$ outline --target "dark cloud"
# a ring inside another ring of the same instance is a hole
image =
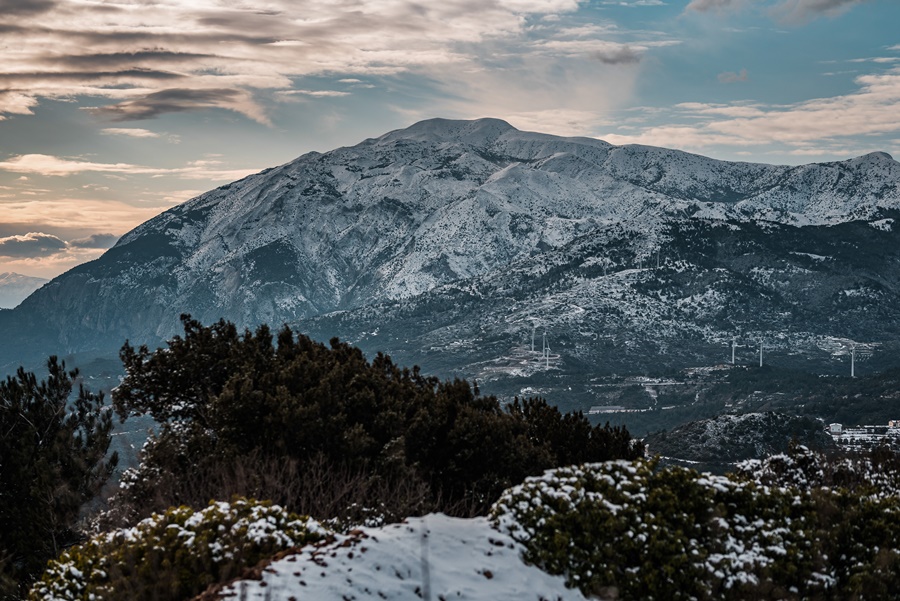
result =
[[[197,53],[176,52],[161,50],[144,50],[133,52],[103,53],[67,56],[63,57],[47,57],[43,61],[59,66],[63,66],[81,69],[87,68],[112,69],[139,64],[146,62],[161,63],[175,63],[206,58],[212,58],[216,55]]]
[[[836,16],[850,9],[854,6],[869,1],[867,0],[782,0],[771,9],[773,16],[783,22],[791,24],[801,24],[822,16]]]
[[[238,31],[244,30],[255,31],[277,31],[282,29],[285,22],[284,14],[277,12],[260,12],[236,11],[213,16],[198,17],[197,22],[202,25],[219,29]]]
[[[149,94],[142,98],[131,100],[108,106],[90,109],[94,113],[118,121],[151,119],[166,113],[183,112],[216,107],[225,108],[232,108],[234,104],[247,95],[243,91],[232,89],[169,89]]]
[[[634,64],[641,61],[641,53],[634,49],[628,46],[623,46],[595,52],[591,55],[591,57],[605,64],[613,65],[628,64]]]
[[[686,10],[692,10],[700,12],[706,12],[714,10],[720,11],[726,9],[738,7],[746,3],[746,0],[691,0],[691,2],[687,5]]]
[[[791,24],[801,24],[822,16],[836,16],[848,10],[854,6],[870,0],[778,0],[773,2],[764,0],[691,0],[684,10],[691,10],[699,12],[722,11],[750,6],[755,4],[769,7],[770,15],[779,21]]]
[[[32,232],[24,235],[16,235],[0,239],[0,256],[18,258],[32,258],[45,257],[56,254],[65,250],[67,246],[65,242],[58,237],[48,234]]]
[[[102,31],[53,29],[44,29],[43,32],[79,40],[93,48],[104,47],[118,47],[126,44],[164,48],[185,45],[193,46],[200,45],[218,46],[231,43],[252,45],[262,45],[274,43],[284,36],[252,34],[245,27],[234,32],[223,31],[199,32],[189,34],[149,32],[141,29],[135,30]],[[39,31],[35,28],[29,28],[28,32]]]
[[[57,3],[53,0],[0,0],[0,15],[31,15],[45,12],[55,7]]]
[[[123,46],[151,48],[161,48],[160,52],[169,52],[166,48],[187,45],[193,47],[197,45],[221,46],[223,44],[246,44],[252,46],[270,44],[286,38],[287,32],[268,35],[253,33],[247,27],[239,28],[234,31],[200,31],[192,33],[161,33],[140,28],[128,30],[99,31],[88,29],[75,29],[60,27],[49,27],[27,22],[18,22],[14,20],[0,23],[0,33],[21,37],[27,39],[37,36],[57,37],[78,43],[84,48],[96,49],[107,48],[119,48]],[[47,59],[59,59],[65,61],[65,57],[47,54]],[[103,12],[95,7],[91,7],[92,12]],[[0,12],[0,21],[6,15]],[[189,54],[170,51],[174,54]],[[199,53],[200,58],[207,55]],[[111,12],[120,12],[117,8]]]
[[[124,78],[133,79],[165,80],[183,78],[181,74],[157,70],[136,68],[117,71],[102,71],[98,72],[82,71],[47,72],[26,72],[0,73],[0,82],[22,82],[56,80],[67,80],[80,81],[98,79],[119,79]]]
[[[7,34],[23,33],[28,30],[24,28],[17,25],[12,24],[0,23],[0,34],[9,35]]]
[[[69,241],[70,246],[78,248],[101,249],[111,248],[115,244],[118,239],[118,236],[111,234],[93,234],[87,237]]]

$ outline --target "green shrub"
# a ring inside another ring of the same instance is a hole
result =
[[[506,492],[492,509],[493,523],[527,546],[524,559],[551,573],[565,575],[567,583],[591,597],[632,599],[731,599],[794,598],[822,593],[835,582],[833,576],[822,568],[822,544],[809,498],[789,489],[763,489],[750,482],[740,482],[679,467],[658,469],[655,462],[642,460],[633,462],[620,461],[569,467],[550,471]]]
[[[126,343],[121,352],[126,375],[112,395],[119,416],[148,413],[161,424],[141,453],[141,465],[126,476],[131,486],[113,499],[113,510],[127,523],[168,506],[205,504],[209,498],[228,498],[233,493],[275,500],[296,511],[317,511],[289,491],[306,479],[312,465],[324,462],[361,483],[353,489],[372,493],[365,501],[386,515],[400,516],[439,510],[454,515],[484,514],[506,488],[548,468],[575,462],[639,457],[643,451],[624,428],[593,427],[581,413],[564,415],[541,399],[530,399],[504,407],[496,397],[481,395],[477,387],[464,380],[443,381],[397,365],[380,353],[369,363],[359,349],[333,338],[328,347],[284,328],[274,337],[266,326],[242,333],[225,320],[207,327],[183,315],[185,335],[171,339],[166,350],[135,349]],[[281,473],[265,482],[242,482],[243,458],[255,457],[261,465],[295,465],[294,473]],[[316,518],[354,519],[329,502],[339,513],[315,514]],[[332,492],[336,500],[343,494],[337,486]]]
[[[0,598],[22,598],[49,560],[57,556],[61,550],[83,539],[78,526],[82,509],[101,490],[117,463],[117,455],[105,456],[111,440],[112,416],[104,405],[102,394],[94,394],[79,384],[78,370],[67,370],[64,363],[51,356],[46,363],[48,375],[44,380],[20,367],[15,376],[0,380]],[[12,594],[13,583],[18,590]]]
[[[734,473],[736,478],[768,486],[793,487],[808,489],[813,487],[844,490],[862,496],[870,496],[883,498],[900,496],[900,454],[888,447],[882,446],[859,452],[831,452],[827,454],[793,442],[785,453],[774,454],[762,459],[747,460],[737,464]]]
[[[238,576],[244,568],[251,567],[281,550],[317,541],[329,535],[316,521],[288,513],[275,504],[237,498],[232,503],[214,502],[200,512],[186,507],[173,508],[144,520],[134,527],[98,535],[82,545],[70,548],[50,564],[42,579],[34,585],[28,598],[32,601],[51,599],[58,601],[132,600],[137,601],[182,600],[197,595],[212,584],[224,582]]]

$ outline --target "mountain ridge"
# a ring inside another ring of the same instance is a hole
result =
[[[20,274],[12,272],[0,272],[0,308],[5,309],[12,309],[33,292],[51,280],[48,279]]]
[[[642,146],[615,146],[592,138],[565,138],[518,130],[498,119],[467,121],[433,119],[325,153],[308,153],[294,160],[208,192],[151,219],[125,235],[104,256],[61,275],[2,319],[11,331],[35,337],[29,347],[62,353],[117,346],[126,339],[154,344],[178,331],[178,314],[185,312],[207,322],[223,317],[242,325],[292,323],[337,311],[352,311],[374,303],[414,299],[445,284],[479,278],[621,224],[635,239],[627,261],[648,261],[663,244],[667,224],[685,219],[823,226],[879,217],[885,211],[900,207],[900,165],[883,152],[844,161],[793,167],[726,162],[678,151]],[[17,360],[7,351],[0,364]]]

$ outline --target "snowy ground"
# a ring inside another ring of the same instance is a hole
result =
[[[274,562],[264,571],[262,581],[239,581],[223,593],[229,598],[274,601],[284,601],[308,599],[350,601],[376,600],[493,601],[500,599],[563,601],[586,599],[579,591],[566,588],[561,577],[554,577],[526,564],[520,559],[521,546],[506,535],[492,529],[485,518],[462,519],[433,514],[380,528],[364,528],[323,547],[306,547],[299,553]]]

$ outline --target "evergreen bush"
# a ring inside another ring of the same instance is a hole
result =
[[[359,349],[333,339],[327,347],[285,327],[274,337],[266,326],[240,334],[233,324],[222,321],[207,327],[183,315],[185,334],[169,341],[167,349],[151,350],[124,345],[121,354],[127,375],[112,395],[118,414],[150,413],[161,425],[141,454],[141,465],[123,478],[128,484],[113,502],[114,513],[127,523],[173,504],[199,505],[234,493],[263,495],[298,511],[315,511],[290,491],[297,481],[307,481],[311,465],[325,463],[333,472],[354,474],[359,489],[371,492],[368,502],[389,518],[437,510],[461,516],[485,512],[504,489],[546,469],[572,461],[594,461],[641,456],[642,448],[624,428],[592,427],[582,413],[564,415],[541,399],[528,399],[504,408],[495,396],[482,396],[476,386],[461,380],[443,381],[397,365],[380,353],[369,363]],[[293,473],[282,473],[266,486],[246,482],[247,490],[231,487],[249,456],[264,465],[293,465]],[[316,518],[353,518],[333,513]]]
[[[819,544],[813,525],[812,504],[788,489],[765,491],[752,483],[740,482],[679,467],[659,469],[654,461],[639,460],[634,462],[618,461],[561,468],[530,479],[506,492],[491,511],[495,525],[526,545],[525,559],[552,574],[565,575],[568,585],[579,588],[585,595],[608,599],[733,599],[796,598],[802,585],[806,595],[823,591],[831,578],[818,570]]]
[[[21,598],[48,561],[68,546],[82,540],[78,526],[83,508],[103,487],[116,465],[117,456],[106,457],[112,429],[112,413],[104,406],[102,394],[95,394],[79,385],[76,394],[72,394],[79,377],[77,370],[68,371],[64,363],[51,356],[47,363],[48,377],[41,381],[32,373],[19,368],[15,376],[0,382],[0,598]]]
[[[657,461],[619,461],[568,467],[549,471],[505,492],[492,509],[493,524],[524,544],[526,560],[551,573],[565,576],[568,585],[601,599],[835,599],[893,599],[900,587],[900,499],[884,481],[872,486],[855,479],[850,487],[824,485],[835,474],[846,483],[846,463],[830,469],[824,457],[796,447],[792,455],[776,456],[765,462],[755,462],[737,475],[721,477],[679,467],[659,468]],[[869,474],[878,472],[877,464],[869,467]]]
[[[328,532],[313,520],[292,514],[271,503],[245,499],[236,499],[230,503],[214,502],[199,512],[186,507],[172,508],[142,521],[134,527],[97,535],[84,544],[70,548],[50,564],[40,581],[34,585],[29,595],[29,601],[97,601],[181,601],[199,594],[211,585],[225,582],[241,575],[243,570],[286,549],[318,541],[328,536]]]

